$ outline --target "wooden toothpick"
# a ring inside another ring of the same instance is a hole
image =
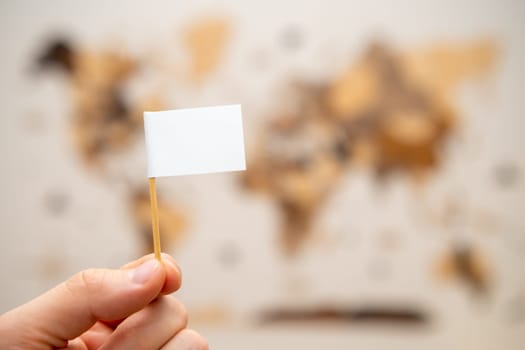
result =
[[[150,177],[149,180],[150,199],[151,203],[152,229],[154,248],[154,253],[156,258],[161,262],[161,249],[160,240],[159,221],[159,217],[157,200],[156,189],[156,177]]]

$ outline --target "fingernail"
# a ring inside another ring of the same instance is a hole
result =
[[[155,270],[160,267],[159,263],[155,258],[146,262],[134,269],[130,270],[130,275],[133,282],[139,284],[145,284],[152,276]]]

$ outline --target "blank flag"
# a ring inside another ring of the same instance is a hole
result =
[[[216,172],[246,170],[241,109],[241,105],[225,105],[220,106],[153,112],[144,112],[145,139],[148,165],[148,177],[156,177],[195,174]]]

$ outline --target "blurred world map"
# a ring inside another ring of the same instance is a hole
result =
[[[297,343],[299,331],[323,325],[337,335],[332,348],[348,348],[346,325],[411,329],[418,345],[440,348],[450,339],[462,349],[503,343],[512,347],[525,341],[525,277],[520,270],[525,258],[525,227],[522,217],[525,202],[522,101],[525,49],[517,2],[470,4],[401,2],[396,8],[379,1],[369,4],[337,2],[318,5],[293,1],[271,9],[251,3],[219,6],[158,3],[142,17],[144,8],[136,4],[86,5],[82,11],[64,2],[57,13],[45,8],[39,20],[26,3],[8,8],[2,52],[12,52],[12,58],[4,58],[2,150],[6,155],[2,207],[4,234],[3,267],[21,258],[25,260],[1,276],[29,276],[13,281],[1,305],[6,310],[84,267],[115,265],[152,250],[150,208],[145,169],[142,112],[231,103],[242,103],[248,166],[247,172],[161,179],[158,184],[162,248],[176,257],[184,270],[184,287],[179,296],[188,306],[192,327],[204,327],[218,344],[229,344],[225,339],[239,333],[239,349],[244,336],[285,329],[289,332],[276,338],[308,349],[327,342],[331,332]],[[435,13],[448,21],[432,20]],[[108,14],[96,16],[102,7]]]

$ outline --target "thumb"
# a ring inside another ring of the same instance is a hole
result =
[[[67,345],[67,341],[80,335],[87,330],[98,320],[107,321],[122,319],[143,308],[158,296],[165,282],[166,273],[161,263],[150,257],[134,268],[118,270],[98,269],[89,269],[77,274],[48,292],[26,304],[2,316],[5,320],[0,319],[0,328],[4,327],[3,322],[16,328],[5,334],[20,335],[19,341],[36,349],[44,344],[55,347],[62,347]]]

